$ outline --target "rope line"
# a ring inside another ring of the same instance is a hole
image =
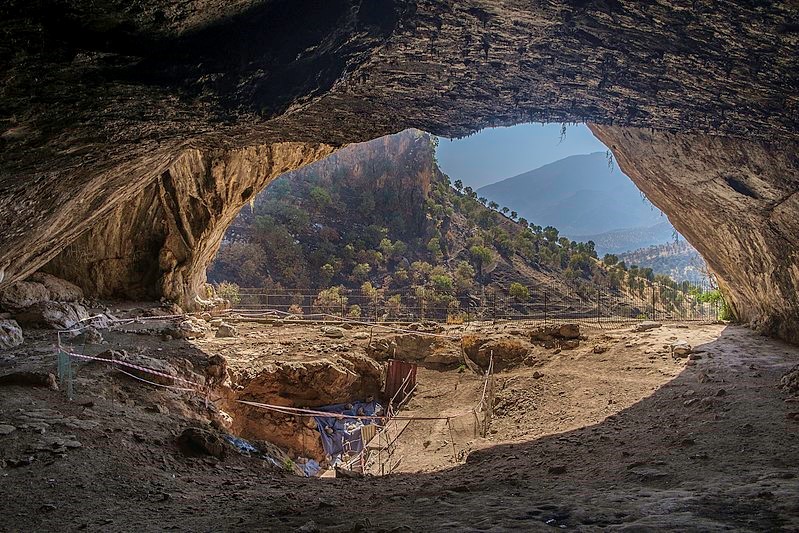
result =
[[[460,339],[459,335],[450,335],[413,330],[395,327],[377,323],[366,322],[327,313],[315,313],[302,316],[309,317],[313,316],[320,317],[327,317],[339,322],[362,325],[380,328],[393,331],[408,333],[440,338],[453,339]],[[254,318],[258,315],[267,315],[271,314],[289,316],[294,314],[274,309],[270,309],[257,313],[249,313],[248,317],[246,310],[229,309],[224,312],[229,313],[236,313],[244,315],[247,318]]]

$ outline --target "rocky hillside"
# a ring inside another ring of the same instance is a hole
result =
[[[121,10],[119,3],[66,0],[55,8],[48,2],[7,2],[0,8],[5,32],[0,47],[2,72],[0,162],[0,286],[23,280],[83,238],[73,259],[61,258],[51,271],[71,278],[97,297],[143,292],[196,308],[207,268],[230,218],[273,175],[318,158],[335,147],[414,127],[449,136],[466,135],[480,128],[530,122],[586,122],[615,155],[620,167],[703,255],[728,291],[739,317],[768,332],[799,342],[799,277],[793,267],[799,248],[799,216],[796,104],[797,66],[796,2],[553,2],[529,4],[508,2],[335,2],[315,10],[297,2],[235,2],[214,10],[204,1],[139,0]],[[151,214],[141,204],[144,188],[162,205]],[[96,261],[93,250],[107,247],[108,258],[123,257],[125,263]],[[223,184],[235,182],[243,188],[228,197]],[[116,282],[100,287],[88,286],[96,276]],[[131,224],[115,224],[119,214],[130,213]],[[134,240],[150,246],[104,246]],[[64,271],[71,261],[77,276]]]
[[[619,259],[629,265],[636,265],[643,268],[650,268],[657,274],[664,274],[678,281],[689,281],[693,283],[698,283],[707,279],[707,267],[704,261],[697,251],[685,240],[653,246],[618,255]]]
[[[572,238],[579,241],[593,241],[599,255],[608,253],[613,254],[619,254],[662,244],[667,244],[673,241],[676,231],[672,225],[664,217],[663,221],[652,226],[620,229],[610,231],[597,234],[577,235]]]
[[[608,274],[597,260],[591,244],[577,243],[560,237],[557,228],[532,225],[512,212],[509,217],[492,208],[470,188],[463,189],[456,180],[454,188],[435,163],[435,138],[415,130],[344,148],[324,160],[281,176],[237,216],[208,274],[211,282],[229,281],[245,287],[322,289],[338,285],[348,289],[373,288],[400,292],[425,287],[439,294],[444,301],[478,291],[484,286],[508,292],[514,282],[529,287],[602,279]]]

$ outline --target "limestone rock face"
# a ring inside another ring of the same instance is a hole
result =
[[[49,300],[63,302],[76,302],[84,299],[84,294],[80,287],[63,279],[44,272],[37,272],[28,278],[27,281],[41,284],[45,287]]]
[[[763,331],[799,344],[799,199],[799,143],[733,139],[719,136],[676,134],[648,130],[592,125],[592,131],[613,150],[620,167],[659,209],[664,211],[675,228],[690,241],[703,256],[726,290],[737,317],[756,326]]]
[[[68,249],[46,269],[78,283],[90,295],[163,295],[185,304],[201,289],[204,269],[234,212],[255,192],[252,169],[273,156],[249,156],[289,141],[305,155],[293,159],[294,168],[324,154],[322,144],[338,146],[414,127],[442,135],[465,135],[480,128],[526,122],[590,122],[613,127],[597,132],[611,142],[623,168],[704,255],[729,287],[738,313],[789,339],[796,328],[796,258],[791,244],[779,255],[776,241],[791,234],[798,214],[795,195],[797,126],[799,71],[797,63],[797,2],[693,2],[689,0],[588,2],[435,1],[325,2],[315,10],[300,2],[192,0],[136,0],[121,10],[117,3],[64,0],[56,10],[46,2],[12,2],[2,8],[3,28],[0,56],[0,285],[21,281]],[[680,162],[665,161],[669,142],[674,144]],[[723,187],[717,162],[734,173]],[[712,189],[710,206],[700,206],[700,191]],[[714,230],[702,234],[700,227],[710,220]],[[733,165],[742,162],[745,176]]]
[[[333,150],[325,145],[294,143],[279,143],[229,152],[224,151],[205,153],[195,150],[188,151],[136,197],[120,205],[103,221],[96,224],[49,263],[44,269],[82,284],[87,294],[94,297],[156,298],[163,296],[177,302],[185,309],[197,308],[196,298],[206,280],[205,269],[216,253],[225,231],[243,205],[278,175],[323,157]]]

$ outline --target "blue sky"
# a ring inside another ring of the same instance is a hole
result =
[[[437,153],[437,157],[440,167],[452,180],[461,179],[464,184],[475,188],[526,172],[571,155],[591,153],[608,149],[582,124],[568,126],[565,139],[561,142],[561,124],[526,124],[505,128],[489,128],[467,138],[451,140],[441,136]]]

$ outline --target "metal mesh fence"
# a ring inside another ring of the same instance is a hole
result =
[[[320,291],[309,289],[285,289],[241,288],[236,308],[242,311],[276,310],[294,315],[297,319],[318,317],[323,314],[354,318],[367,322],[406,322],[431,321],[456,323],[491,320],[538,320],[546,322],[560,320],[607,323],[641,320],[676,321],[716,321],[719,317],[720,301],[705,301],[702,295],[715,288],[709,283],[669,285],[656,282],[645,282],[639,279],[629,286],[611,286],[582,281],[550,283],[527,288],[528,293],[525,297],[512,296],[505,291],[490,289],[482,290],[478,293],[450,294],[423,287],[400,290],[364,291],[350,288],[320,298]]]

